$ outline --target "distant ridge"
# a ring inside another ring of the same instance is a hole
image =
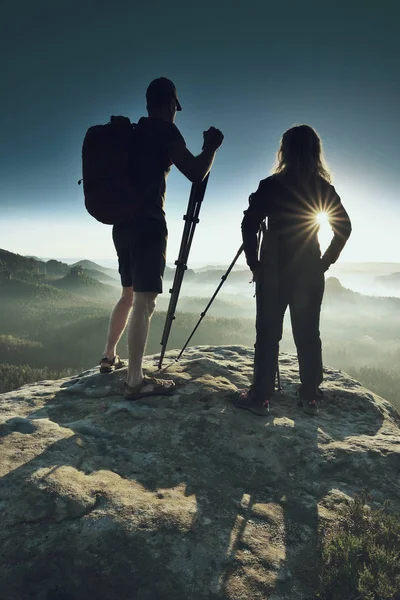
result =
[[[357,295],[357,293],[343,286],[338,278],[334,277],[327,277],[325,285],[325,293],[335,295],[344,294],[353,295]]]
[[[30,255],[26,256],[26,258],[33,259],[37,261],[44,262],[45,262],[44,260],[38,257],[34,256],[28,256]]]
[[[219,264],[217,265],[207,265],[199,268],[195,267],[193,269],[195,273],[201,273],[207,271],[217,271],[221,270],[226,271],[230,265],[226,264]],[[235,271],[247,271],[249,270],[247,266],[245,265],[239,265],[235,264],[232,270]]]
[[[70,269],[69,265],[55,259],[49,259],[48,261],[44,261],[35,257],[31,257],[20,255],[0,248],[0,264],[7,268],[13,276],[15,275],[21,279],[23,278],[22,273],[24,272],[32,274],[35,273],[42,275],[50,274],[61,275],[68,273]]]
[[[84,274],[93,279],[105,284],[115,285],[119,280],[119,275],[117,270],[104,267],[90,260],[81,260],[71,265],[59,260],[53,258],[46,260],[38,258],[34,256],[24,256],[0,248],[0,270],[4,269],[9,271],[11,278],[14,278],[32,283],[55,283],[54,278],[62,278],[68,275],[74,266],[81,266],[84,270]]]
[[[88,276],[101,282],[102,283],[106,283],[112,285],[114,285],[118,283],[116,277],[111,276],[101,271],[93,269],[90,269],[84,268],[84,273]]]
[[[394,272],[387,275],[376,276],[375,279],[376,283],[382,284],[386,286],[391,286],[400,287],[400,272]]]
[[[103,266],[100,262],[83,258],[71,263],[72,258],[68,259],[46,258],[33,255],[22,255],[0,248],[0,270],[2,279],[9,277],[33,283],[45,283],[54,284],[56,279],[63,278],[69,274],[72,268],[79,266],[83,268],[85,275],[103,284],[113,286],[119,285],[120,280],[117,268]],[[369,296],[371,292],[376,297],[398,296],[400,288],[400,263],[394,262],[339,262],[331,267],[327,280],[330,274],[344,281],[348,288],[342,288],[349,299],[350,290],[357,289],[359,293]],[[192,267],[186,270],[184,280],[190,286],[217,285],[227,270],[229,265],[218,264]],[[251,276],[249,269],[243,264],[236,264],[228,277],[225,289],[237,285],[246,293]],[[175,267],[170,263],[165,270],[165,280],[168,287],[175,274]],[[331,282],[327,286],[327,292],[331,294],[339,294],[339,288],[333,289]],[[109,264],[116,264],[113,259],[102,259]],[[72,293],[77,293],[75,288]]]
[[[396,262],[390,263],[392,262],[340,262],[340,261],[330,267],[336,271],[334,272],[346,273],[344,272],[360,273],[358,274],[364,273],[370,276],[379,275],[388,275],[397,271],[400,271],[400,263]]]
[[[203,283],[210,283],[214,284],[218,282],[226,273],[226,269],[215,269],[200,270],[196,272],[194,278],[196,282]],[[251,274],[250,270],[246,268],[247,269],[234,270],[229,274],[229,278],[227,279],[227,283],[249,283],[251,280]]]
[[[96,299],[112,295],[115,296],[115,287],[102,283],[96,279],[90,277],[84,273],[77,275],[69,272],[66,276],[51,282],[51,285],[61,290],[66,290],[70,292],[92,298],[95,297]]]
[[[90,260],[85,259],[69,265],[70,268],[80,266],[86,270],[99,271],[115,279],[119,277],[118,272],[116,269],[107,268],[100,265]]]
[[[41,272],[45,272],[45,267],[43,261],[35,258],[26,257],[0,248],[0,264],[2,264],[11,272],[27,270],[28,271],[33,271],[36,269]]]

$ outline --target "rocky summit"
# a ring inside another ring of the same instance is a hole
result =
[[[298,382],[297,360],[292,355],[280,355],[283,392],[275,395],[269,417],[259,417],[236,408],[230,400],[236,390],[250,385],[253,350],[242,346],[190,347],[179,362],[174,361],[178,352],[166,353],[166,374],[177,382],[174,395],[127,402],[121,397],[125,371],[100,376],[96,367],[67,380],[37,382],[0,396],[0,589],[3,600],[305,600],[312,592],[314,558],[322,524],[337,519],[341,507],[365,487],[371,494],[371,503],[378,505],[388,498],[400,509],[400,418],[393,406],[364,388],[341,371],[325,368],[324,397],[318,416],[309,418],[297,405],[295,392]],[[156,373],[156,356],[146,358],[146,373]]]

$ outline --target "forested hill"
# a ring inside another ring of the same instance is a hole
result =
[[[119,283],[118,270],[106,268],[92,261],[86,260],[82,260],[70,265],[64,262],[54,259],[45,261],[35,257],[28,257],[13,253],[0,248],[0,280],[14,279],[32,283],[54,283],[55,280],[60,280],[69,276],[72,272],[79,273],[84,276],[81,281],[85,280],[86,287],[95,287],[97,282],[106,283],[115,285]],[[63,287],[68,288],[68,285],[64,286],[61,282],[59,287]],[[88,281],[87,276],[95,281]]]
[[[12,273],[25,270],[30,271],[39,270],[39,272],[45,272],[45,264],[44,262],[34,258],[30,258],[17,254],[8,251],[0,248],[0,266],[4,269],[8,269]]]
[[[95,299],[103,298],[107,296],[116,297],[116,288],[91,277],[82,272],[78,272],[73,270],[63,277],[52,282],[52,285],[61,290],[66,290],[72,293],[92,297]]]
[[[63,275],[69,272],[70,268],[68,264],[52,259],[48,261],[43,261],[32,257],[28,257],[13,253],[3,249],[0,249],[0,269],[9,271],[12,276],[17,276],[22,273],[53,274]]]
[[[70,268],[79,267],[83,268],[85,272],[89,275],[94,272],[101,273],[108,276],[113,278],[118,277],[118,273],[116,269],[107,268],[92,261],[88,260],[80,260],[70,265]]]

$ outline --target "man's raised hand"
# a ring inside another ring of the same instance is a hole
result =
[[[203,150],[206,149],[217,150],[221,145],[223,141],[224,137],[221,131],[211,126],[208,130],[203,132],[204,143],[203,146]]]

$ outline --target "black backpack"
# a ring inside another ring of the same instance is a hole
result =
[[[96,125],[89,128],[85,136],[82,149],[83,188],[86,208],[90,215],[102,223],[107,224],[116,224],[133,218],[140,203],[140,197],[132,179],[132,163],[135,145],[135,125],[130,122],[129,118],[121,116],[111,116],[110,122],[104,125]]]

